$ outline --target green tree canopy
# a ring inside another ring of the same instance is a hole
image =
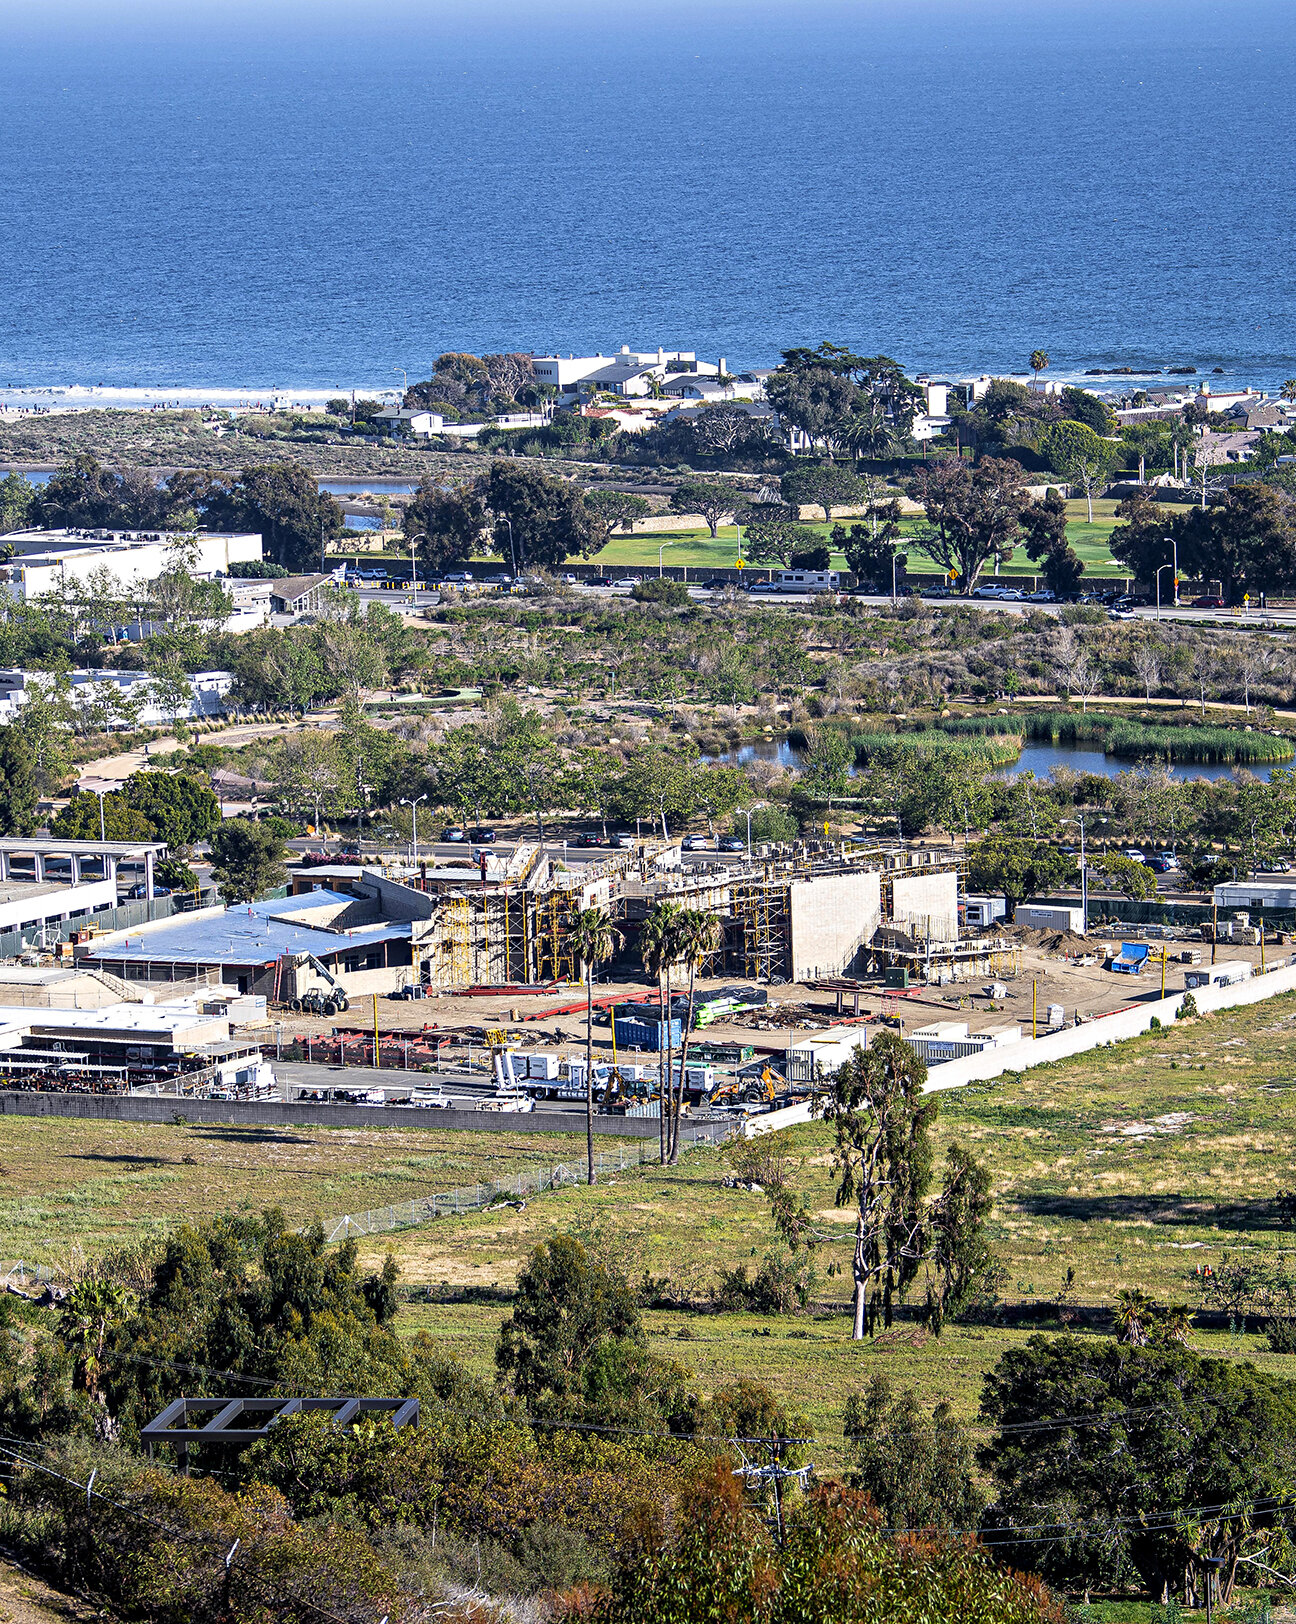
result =
[[[1035,1336],[1023,1347],[1009,1350],[985,1379],[980,1418],[1000,1430],[981,1452],[997,1490],[987,1534],[992,1549],[1076,1588],[1092,1584],[1126,1584],[1137,1575],[1145,1592],[1160,1598],[1164,1588],[1183,1598],[1185,1575],[1192,1590],[1189,1605],[1201,1605],[1207,1559],[1222,1559],[1225,1594],[1231,1589],[1237,1556],[1249,1531],[1273,1526],[1289,1496],[1290,1464],[1296,1441],[1296,1385],[1232,1360],[1206,1359],[1175,1345],[1127,1346],[1104,1338]],[[1012,1529],[1041,1523],[1061,1524],[1061,1538],[1015,1543]],[[1216,1516],[1216,1508],[1247,1506],[1247,1516]]]
[[[267,826],[248,819],[236,818],[221,823],[213,832],[210,843],[213,876],[226,902],[232,904],[253,901],[287,882],[283,837]]]
[[[1013,907],[1034,895],[1071,883],[1075,875],[1075,865],[1054,844],[996,833],[971,848],[968,861],[968,887],[973,893],[1004,895]]]
[[[587,1368],[608,1342],[642,1344],[645,1338],[634,1293],[622,1275],[591,1257],[577,1238],[561,1233],[536,1247],[519,1275],[513,1311],[502,1323],[494,1359],[502,1380],[531,1406],[582,1395]]]
[[[131,775],[123,786],[122,797],[126,804],[147,818],[155,839],[167,842],[170,846],[187,846],[206,839],[221,818],[219,801],[209,785],[191,774],[160,771],[140,771]]]
[[[784,502],[796,507],[803,505],[817,506],[822,509],[825,522],[831,522],[833,507],[863,505],[868,491],[854,470],[843,464],[826,463],[812,466],[795,466],[782,476],[779,489]]]
[[[1017,462],[985,457],[973,467],[961,460],[947,459],[919,472],[912,481],[912,495],[923,504],[927,522],[917,537],[932,559],[956,578],[963,592],[971,593],[983,568],[993,561],[1007,562],[1020,535],[1021,519],[1028,503],[1021,466]]]
[[[533,566],[555,566],[574,555],[589,556],[606,537],[600,526],[596,525],[577,486],[520,463],[497,461],[490,466],[486,502],[495,518],[493,531],[495,551],[508,560],[515,555],[519,571]]]
[[[740,522],[743,511],[749,505],[749,500],[743,491],[729,482],[721,480],[686,480],[672,488],[669,503],[670,512],[683,515],[697,513],[705,520],[712,538],[718,534],[718,526],[728,518]]]
[[[424,479],[405,510],[402,527],[406,539],[418,538],[418,557],[428,570],[437,573],[473,557],[485,540],[486,515],[481,497],[468,486],[449,489],[430,479]]]

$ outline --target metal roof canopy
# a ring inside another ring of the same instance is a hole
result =
[[[145,854],[164,854],[168,849],[165,842],[96,840],[88,839],[59,839],[51,837],[0,839],[0,852],[12,855],[100,855],[127,857]]]
[[[334,1426],[345,1429],[362,1415],[377,1412],[390,1413],[394,1428],[419,1420],[419,1399],[343,1397],[243,1399],[183,1397],[171,1402],[158,1417],[141,1429],[141,1438],[151,1457],[155,1445],[171,1445],[187,1458],[190,1447],[203,1444],[247,1445],[265,1437],[275,1422],[289,1415],[319,1411],[331,1412]],[[197,1426],[187,1424],[190,1417],[214,1413],[211,1419]]]

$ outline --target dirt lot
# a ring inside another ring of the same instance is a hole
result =
[[[861,991],[860,1017],[899,1016],[906,1031],[941,1020],[967,1020],[974,1030],[1016,1023],[1030,1036],[1033,1001],[1040,1033],[1044,1031],[1048,1005],[1061,1003],[1067,1020],[1105,1014],[1161,995],[1162,980],[1159,959],[1138,977],[1118,975],[1097,965],[1083,965],[1023,943],[1018,973],[1003,980],[1006,996],[995,1001],[985,993],[991,979],[979,978],[946,987],[914,987],[899,996],[872,985]],[[583,988],[575,987],[471,996],[446,993],[418,1001],[377,1000],[377,1018],[381,1033],[471,1033],[479,1046],[483,1030],[503,1027],[521,1036],[525,1048],[558,1052],[585,1046],[586,1030]],[[769,987],[769,1006],[696,1031],[693,1042],[751,1045],[759,1052],[780,1053],[802,1032],[821,1029],[853,1016],[853,995],[844,993],[842,1014],[838,1014],[836,993],[821,986],[790,984]],[[341,1021],[286,1014],[275,1022],[284,1042],[295,1036],[328,1037],[339,1031],[371,1038],[374,1021],[373,1003],[368,998],[358,1001]],[[1204,964],[1210,961],[1210,945],[1167,942],[1166,994],[1183,990],[1185,968],[1177,956],[1186,946],[1200,946]],[[655,990],[641,981],[599,982],[595,997],[642,1001],[655,1000]],[[1260,948],[1220,944],[1218,957],[1260,963]],[[594,1045],[601,1057],[612,1057],[611,1028],[595,1014]],[[733,978],[698,981],[698,993],[733,984]],[[1091,937],[1095,949],[1118,938]],[[460,1056],[460,1048],[447,1045],[446,1060]],[[1266,948],[1268,964],[1284,950]],[[1159,955],[1162,944],[1154,943],[1151,953]]]

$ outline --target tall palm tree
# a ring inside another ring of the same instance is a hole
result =
[[[668,1088],[672,1050],[669,1017],[670,971],[679,956],[675,924],[681,912],[679,904],[659,901],[646,915],[640,938],[640,952],[645,971],[656,978],[658,986],[660,1021],[659,1055],[661,1116],[659,1131],[661,1164],[665,1165],[667,1157]]]
[[[1296,402],[1296,379],[1289,379],[1283,382],[1281,390],[1281,398],[1289,402]]]
[[[677,922],[677,941],[680,959],[688,966],[688,994],[687,1013],[682,1035],[679,1081],[672,1109],[669,1151],[669,1160],[673,1164],[679,1159],[679,1126],[685,1083],[685,1074],[694,1013],[696,975],[699,967],[719,950],[723,942],[723,926],[719,916],[702,908],[682,911]]]
[[[1034,382],[1038,387],[1039,374],[1050,366],[1050,356],[1040,348],[1032,352],[1029,363],[1034,374]]]
[[[592,1011],[592,983],[595,966],[611,958],[621,936],[600,907],[590,907],[577,913],[570,928],[568,940],[572,953],[580,961],[587,992],[586,1088],[588,1169],[587,1182],[592,1185],[595,1181],[593,1138]]]
[[[857,412],[846,420],[833,436],[834,444],[847,448],[856,456],[884,458],[895,450],[898,442],[895,428],[888,417],[884,403],[874,396]]]

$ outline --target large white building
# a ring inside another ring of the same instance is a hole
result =
[[[533,373],[538,384],[556,389],[559,396],[572,396],[597,390],[630,396],[641,396],[650,393],[650,379],[664,380],[669,374],[672,364],[689,372],[714,376],[723,369],[723,364],[699,362],[695,353],[659,349],[649,352],[636,352],[624,345],[617,354],[576,357],[549,356],[532,358]]]
[[[34,599],[69,584],[87,582],[96,571],[106,570],[128,588],[153,580],[173,565],[179,549],[189,549],[198,555],[188,573],[201,580],[228,574],[232,565],[262,560],[262,537],[258,534],[230,534],[207,532],[184,534],[150,531],[118,531],[83,529],[31,530],[10,532],[0,536],[0,546],[13,549],[13,557],[0,567],[0,586],[20,600]]]
[[[178,720],[196,720],[220,714],[235,679],[231,673],[223,671],[198,672],[187,676],[191,697],[171,709],[171,695],[157,692],[157,677],[145,671],[116,669],[76,669],[66,673],[72,705],[80,712],[96,707],[100,713],[96,720],[107,730],[137,726],[167,726]],[[0,670],[0,724],[13,723],[33,690],[48,691],[59,681],[57,674],[42,671]]]

